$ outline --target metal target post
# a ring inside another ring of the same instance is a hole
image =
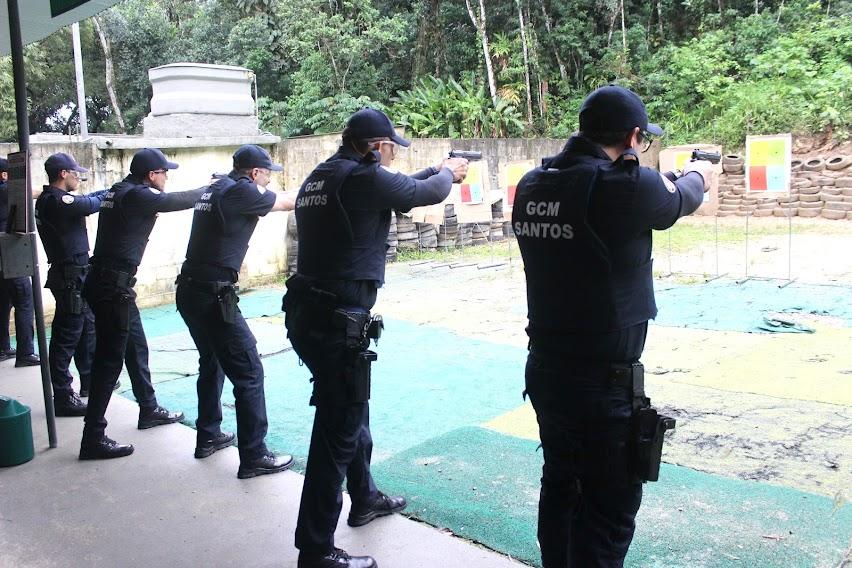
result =
[[[748,272],[748,258],[749,236],[749,220],[750,214],[746,214],[745,237],[745,268],[744,266],[745,274],[745,278],[737,283],[742,284],[750,279]]]

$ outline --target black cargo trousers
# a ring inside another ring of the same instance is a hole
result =
[[[93,264],[83,289],[83,297],[90,306],[95,318],[96,347],[92,370],[90,391],[83,435],[83,443],[95,442],[103,438],[107,423],[105,415],[115,384],[125,363],[131,380],[133,393],[140,407],[140,415],[157,408],[157,401],[148,366],[148,347],[139,311],[136,304],[134,267],[111,267]]]
[[[368,341],[365,336],[360,346],[353,349],[351,337],[347,338],[346,321],[363,326],[369,319],[369,311],[361,308],[339,308],[317,301],[308,294],[295,292],[291,289],[286,294],[284,304],[288,336],[295,351],[313,375],[313,394],[311,402],[316,408],[295,537],[295,547],[308,554],[326,554],[334,548],[334,533],[342,506],[341,486],[344,479],[354,508],[368,506],[377,498],[378,492],[370,471],[370,463],[373,445],[369,424],[369,392],[352,385],[351,375],[355,367],[370,363],[357,360],[365,350]]]
[[[72,379],[69,368],[73,357],[80,376],[81,388],[89,390],[90,385],[92,361],[95,350],[94,316],[87,302],[82,296],[82,290],[89,266],[70,263],[59,263],[51,266],[48,272],[47,285],[55,299],[55,312],[51,327],[51,335],[49,347],[49,362],[55,398],[62,402],[73,394]]]
[[[181,275],[178,279],[176,297],[177,308],[189,330],[199,354],[199,374],[197,382],[198,407],[197,442],[200,446],[221,432],[222,414],[221,398],[226,374],[232,383],[235,401],[238,445],[241,461],[248,461],[261,457],[268,451],[265,442],[268,426],[264,387],[264,371],[253,334],[237,306],[236,288],[232,283],[204,281]],[[227,302],[227,313],[223,313],[223,302]]]
[[[642,483],[632,472],[630,460],[630,423],[633,410],[633,393],[630,384],[614,384],[608,380],[610,362],[570,359],[552,352],[531,347],[526,366],[526,390],[536,413],[544,456],[538,522],[538,538],[544,568],[621,568],[635,531],[635,519],[642,500]]]

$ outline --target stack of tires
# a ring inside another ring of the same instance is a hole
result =
[[[442,225],[438,226],[437,233],[437,246],[445,250],[456,247],[456,241],[459,231],[459,226],[453,204],[446,204],[444,212],[444,221]]]
[[[833,220],[852,219],[852,167],[852,156],[842,155],[836,155],[825,159],[816,159],[806,162],[803,167],[816,174],[812,180],[819,189],[818,196],[822,205],[820,217]]]
[[[420,250],[435,251],[437,247],[437,233],[435,224],[423,223],[416,223],[418,234],[418,238]]]
[[[824,166],[821,160],[810,160],[806,162],[801,160],[794,160],[791,164],[792,175],[791,190],[791,195],[796,195],[798,199],[797,204],[797,212],[799,217],[810,218],[818,217],[823,207],[823,203],[820,197],[820,188],[818,180],[822,176],[818,173]]]
[[[417,250],[419,246],[419,233],[417,228],[411,217],[408,216],[398,211],[395,213],[397,228],[397,248],[399,251],[406,250]]]
[[[398,245],[396,216],[395,212],[391,212],[391,222],[387,242],[388,247],[386,253],[386,260],[389,262],[395,262],[398,256],[397,249]]]
[[[491,211],[492,209],[492,219],[490,227],[489,238],[490,241],[501,241],[505,238],[503,212],[503,203],[502,199],[492,204]]]
[[[745,188],[744,159],[736,153],[722,157],[722,172],[719,178],[719,204],[716,215],[722,217],[747,215],[756,208],[757,200],[749,197],[744,203]]]
[[[293,274],[297,271],[298,249],[298,237],[295,213],[290,212],[288,215],[285,242],[286,242],[287,274]]]
[[[483,223],[473,223],[469,224],[471,231],[471,245],[478,245],[487,244],[490,233],[490,222],[485,222]]]
[[[472,228],[471,224],[458,224],[458,233],[456,239],[456,247],[466,247],[472,245]]]

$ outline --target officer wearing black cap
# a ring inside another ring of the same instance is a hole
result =
[[[353,557],[334,547],[334,534],[342,504],[341,485],[345,476],[352,504],[347,524],[354,527],[366,525],[376,517],[397,512],[406,506],[405,498],[387,496],[377,490],[370,472],[372,445],[369,422],[370,365],[377,355],[367,349],[370,336],[377,337],[381,321],[369,315],[384,279],[387,241],[392,211],[439,203],[448,196],[453,182],[462,180],[468,171],[466,159],[450,159],[409,177],[390,168],[397,146],[409,147],[409,142],[397,135],[389,118],[377,109],[362,109],[349,118],[339,150],[316,168],[301,186],[296,202],[299,249],[297,274],[289,279],[284,303],[287,331],[294,349],[313,374],[313,404],[316,410],[295,538],[299,553],[298,568],[369,568],[377,565],[371,556]]]
[[[15,367],[22,367],[40,365],[40,359],[34,352],[34,311],[31,280],[26,276],[6,279],[0,279],[0,361],[15,357]],[[4,158],[0,158],[0,232],[6,232],[8,220],[8,161]],[[15,310],[15,322],[17,349],[11,348],[9,332],[10,314],[13,306]]]
[[[199,353],[197,441],[194,457],[205,458],[232,443],[235,435],[221,430],[222,412],[220,399],[226,374],[234,386],[240,464],[237,476],[242,479],[284,471],[292,465],[294,459],[290,455],[276,456],[266,448],[264,439],[268,429],[264,390],[264,371],[256,346],[256,341],[237,305],[237,282],[240,269],[259,218],[272,211],[293,210],[296,192],[277,193],[266,190],[271,173],[283,171],[262,147],[244,144],[233,156],[233,170],[210,185],[195,204],[193,220],[186,258],[178,278],[176,300],[178,309],[189,329]]]
[[[636,474],[629,433],[636,402],[645,401],[639,359],[645,345],[648,321],[656,316],[651,265],[652,229],[663,230],[699,207],[710,180],[710,162],[689,162],[681,178],[639,166],[637,152],[648,150],[652,135],[663,134],[657,125],[649,123],[644,104],[636,94],[620,86],[605,86],[591,93],[580,108],[580,132],[571,138],[561,152],[524,176],[519,184],[511,218],[525,267],[527,287],[529,352],[526,369],[526,389],[537,415],[544,458],[537,533],[544,568],[621,567],[631,541],[642,494],[642,477]]]
[[[95,346],[94,316],[82,295],[82,289],[88,269],[89,245],[85,217],[99,211],[105,190],[82,196],[71,195],[80,187],[81,175],[89,171],[78,165],[71,155],[64,153],[56,153],[47,158],[44,165],[49,184],[45,186],[35,205],[36,225],[50,265],[45,286],[50,289],[55,299],[55,312],[52,324],[49,351],[49,361],[54,394],[54,407],[57,416],[84,416],[87,407],[74,391],[69,366],[73,356],[80,376],[81,389],[88,389]]]
[[[134,276],[159,213],[190,209],[204,189],[165,194],[168,171],[178,168],[178,164],[169,162],[159,149],[146,148],[136,152],[131,161],[129,175],[107,191],[102,201],[91,271],[86,280],[83,293],[95,316],[96,342],[95,360],[92,369],[91,388],[79,455],[80,459],[101,459],[122,457],[133,453],[133,446],[120,444],[105,436],[105,413],[115,384],[121,371],[125,355],[134,395],[140,407],[138,429],[144,429],[176,422],[183,418],[183,414],[170,412],[158,405],[148,369],[148,349],[133,287],[136,281]]]

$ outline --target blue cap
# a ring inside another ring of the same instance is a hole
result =
[[[664,131],[657,125],[649,122],[645,105],[637,94],[623,87],[615,85],[608,85],[597,89],[588,95],[581,106],[579,116],[580,131],[587,132],[618,132],[629,131],[636,127],[655,135],[662,135]]]
[[[346,125],[352,138],[356,140],[363,140],[373,138],[387,138],[404,147],[410,146],[410,142],[397,134],[391,121],[387,115],[381,111],[371,108],[364,108],[352,115]]]
[[[262,168],[278,172],[283,171],[283,166],[273,163],[270,154],[264,149],[256,145],[243,145],[233,154],[233,167],[238,170],[256,168]]]
[[[5,158],[0,158],[0,172],[8,172],[8,160]]]
[[[62,170],[73,171],[84,173],[88,172],[89,170],[80,166],[70,154],[59,152],[48,157],[44,164],[45,170],[49,178],[55,178]]]
[[[131,160],[130,169],[130,173],[136,176],[143,176],[149,172],[159,170],[171,170],[179,168],[178,164],[168,161],[165,156],[159,149],[153,148],[145,148],[136,152]]]

